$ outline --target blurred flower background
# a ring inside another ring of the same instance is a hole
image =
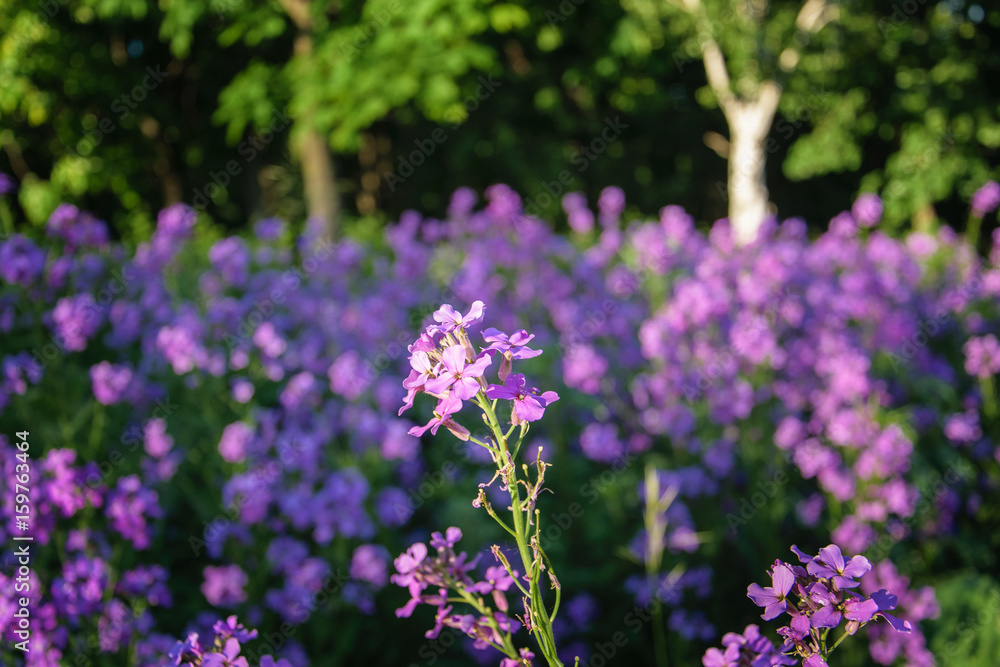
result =
[[[520,457],[552,462],[540,500],[544,547],[558,571],[565,595],[553,628],[565,664],[695,665],[727,643],[773,633],[746,592],[795,544],[810,555],[829,545],[872,563],[858,590],[868,597],[889,589],[909,634],[878,623],[839,649],[829,664],[993,667],[1000,658],[1000,341],[1000,233],[997,229],[1000,98],[989,84],[1000,70],[1000,13],[983,3],[572,0],[559,3],[246,0],[50,0],[0,4],[0,664],[36,666],[203,665],[468,665],[501,661],[455,628],[439,628],[425,606],[397,619],[408,593],[389,584],[394,558],[448,526],[462,526],[461,549],[482,556],[471,579],[493,581],[491,545],[512,544],[472,503],[494,472],[487,452],[472,443],[407,433],[433,418],[427,402],[402,415],[410,346],[443,303],[464,314],[481,299],[493,330],[469,326],[477,346],[518,345],[520,328],[536,335],[516,363],[534,385],[558,392]],[[16,588],[18,444],[30,432],[32,566],[27,593]],[[15,614],[25,593],[31,610],[31,653],[18,651]],[[494,484],[485,493],[498,508],[506,503]]]

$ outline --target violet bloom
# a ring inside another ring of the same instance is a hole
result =
[[[866,193],[859,196],[855,201],[851,211],[852,215],[861,227],[873,227],[879,223],[883,213],[883,205],[881,199],[876,195],[872,193]]]
[[[860,577],[871,570],[871,563],[863,556],[856,556],[845,562],[841,549],[836,545],[832,544],[820,550],[815,559],[808,563],[806,571],[815,576],[825,578],[831,578],[834,584],[839,588],[852,588],[859,585],[855,578]]]
[[[879,610],[878,605],[875,601],[868,599],[851,597],[844,602],[844,617],[851,621],[863,624],[872,620],[875,615]]]
[[[821,583],[815,583],[808,586],[807,593],[812,601],[821,606],[809,617],[813,628],[835,628],[841,623],[842,615],[836,606],[839,601],[836,595],[830,592],[828,588]]]
[[[241,650],[240,642],[234,637],[227,639],[220,653],[213,652],[205,655],[202,660],[201,667],[248,667],[248,660],[244,657],[238,657]]]
[[[542,350],[534,350],[525,346],[534,338],[534,334],[529,334],[523,329],[519,330],[510,336],[494,328],[488,328],[482,332],[484,340],[491,345],[485,351],[491,353],[499,351],[502,355],[501,365],[498,373],[501,381],[505,380],[512,368],[512,361],[534,358],[542,354]]]
[[[996,181],[990,180],[980,187],[972,197],[971,204],[973,215],[980,218],[989,213],[997,209],[1000,204],[1000,185]]]
[[[420,438],[428,429],[435,436],[440,426],[445,426],[450,432],[461,440],[468,441],[471,433],[452,419],[451,415],[461,409],[461,401],[453,394],[449,394],[449,396],[439,401],[431,420],[425,426],[413,426],[407,433]]]
[[[38,247],[29,239],[19,234],[14,234],[4,242],[0,243],[0,277],[6,282],[12,284],[18,284],[26,287],[34,284],[44,271],[47,256],[45,251]]]
[[[244,626],[237,621],[237,616],[231,615],[225,621],[219,620],[213,627],[213,631],[222,639],[234,638],[241,642],[246,642],[256,638],[259,632],[255,629],[247,630]]]
[[[431,546],[439,550],[452,549],[458,541],[462,538],[463,534],[460,528],[452,526],[447,529],[444,535],[438,531],[433,532],[430,541]]]
[[[704,667],[738,667],[740,656],[740,650],[738,645],[734,643],[726,647],[724,652],[714,647],[708,649],[702,659],[702,663]]]
[[[896,609],[898,601],[897,596],[889,593],[883,588],[871,594],[871,599],[877,605],[878,609],[875,615],[883,617],[896,632],[907,633],[912,632],[912,626],[910,622],[899,618],[885,612]]]
[[[399,417],[413,405],[416,395],[425,388],[426,382],[434,377],[436,371],[436,367],[425,350],[421,349],[415,349],[411,344],[412,354],[410,358],[411,370],[410,374],[403,382],[403,387],[408,390],[404,400],[404,404],[397,413]]]
[[[198,641],[199,637],[197,633],[192,633],[183,641],[179,641],[175,646],[168,654],[168,658],[172,661],[171,664],[175,666],[192,664],[199,664],[204,653],[204,649]]]
[[[500,664],[500,667],[521,667],[524,665],[531,665],[535,655],[533,652],[526,648],[521,648],[519,651],[519,659],[516,660],[508,657],[503,658]]]
[[[514,414],[518,420],[525,422],[536,421],[542,417],[547,406],[559,399],[558,395],[554,392],[548,391],[538,395],[535,390],[528,391],[525,386],[526,382],[523,374],[512,374],[507,377],[502,386],[493,384],[489,385],[486,392],[487,397],[492,400],[497,399],[510,400],[514,401]]]
[[[92,295],[86,293],[59,299],[51,313],[55,333],[65,349],[72,351],[81,351],[85,349],[88,341],[98,330],[102,322],[102,313]]]
[[[482,301],[477,300],[471,306],[469,313],[464,316],[458,312],[449,304],[444,304],[438,310],[433,313],[433,319],[441,324],[440,329],[445,334],[460,328],[466,328],[482,320],[485,308]]]
[[[979,337],[971,337],[962,348],[965,354],[965,369],[971,375],[984,379],[1000,372],[1000,342],[994,334],[989,334]]]
[[[786,598],[795,583],[795,577],[791,569],[783,564],[776,564],[772,572],[772,587],[762,587],[753,582],[748,588],[748,595],[758,606],[766,608],[762,620],[772,620],[786,611],[787,605]]]
[[[16,191],[16,182],[6,174],[0,173],[0,198],[6,195]]]
[[[491,363],[490,355],[484,353],[472,363],[467,365],[465,348],[461,345],[454,345],[446,348],[442,354],[442,362],[443,368],[438,378],[426,381],[425,390],[431,394],[441,396],[450,388],[457,398],[463,400],[468,400],[476,396],[480,389],[480,384],[479,380]]]
[[[223,459],[230,463],[240,463],[246,459],[248,447],[254,436],[254,430],[244,422],[235,422],[225,427],[220,441],[218,445],[218,450]]]
[[[394,560],[394,565],[398,574],[393,574],[389,579],[394,583],[400,586],[408,587],[412,590],[416,580],[416,569],[426,560],[428,553],[427,546],[423,543],[413,543],[409,549]],[[398,610],[396,615],[402,617]],[[420,590],[419,583],[416,590]]]
[[[247,598],[245,588],[248,582],[248,575],[238,565],[220,566],[221,567],[206,566],[203,571],[204,581],[201,586],[201,590],[207,601],[213,606],[228,607],[245,602]]]
[[[112,364],[106,360],[90,368],[90,373],[94,396],[98,402],[104,405],[112,405],[120,400],[131,382],[132,372],[128,366]]]

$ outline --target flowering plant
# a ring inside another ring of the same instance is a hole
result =
[[[463,553],[456,555],[453,547],[462,535],[460,528],[450,527],[444,536],[436,531],[430,540],[438,555],[429,559],[427,545],[418,542],[395,560],[396,572],[391,581],[410,590],[411,600],[397,611],[397,616],[408,617],[419,603],[437,606],[436,626],[425,635],[435,639],[444,626],[457,628],[476,640],[476,648],[494,647],[506,655],[500,667],[531,666],[534,653],[527,648],[515,649],[511,636],[521,625],[509,617],[510,606],[506,594],[513,586],[521,593],[524,612],[521,621],[534,636],[548,665],[561,666],[552,629],[561,598],[561,587],[540,541],[540,513],[534,506],[543,487],[546,466],[537,450],[535,482],[529,480],[527,464],[523,466],[524,477],[519,477],[514,463],[531,423],[542,418],[547,407],[560,398],[555,392],[528,388],[524,374],[512,373],[513,361],[534,358],[542,353],[527,346],[534,336],[521,329],[510,335],[489,327],[481,332],[488,346],[477,351],[469,339],[468,328],[482,321],[485,309],[483,302],[475,301],[465,316],[446,303],[432,315],[435,322],[409,348],[412,371],[402,385],[408,391],[399,415],[413,406],[416,395],[424,392],[438,400],[432,418],[426,425],[413,427],[408,433],[419,437],[429,430],[434,435],[442,425],[461,440],[471,441],[487,450],[497,469],[489,484],[481,484],[474,506],[483,508],[515,540],[525,573],[522,577],[496,544],[492,550],[500,566],[488,567],[484,581],[474,582],[468,574],[476,566]],[[475,402],[491,435],[482,440],[454,420],[466,401]],[[509,524],[493,509],[483,489],[498,479],[510,496],[512,519]],[[556,598],[550,612],[541,589],[542,571],[546,572]],[[505,430],[498,415],[498,401],[510,401],[509,427]],[[499,384],[489,384],[483,375],[497,360]],[[452,603],[464,603],[479,615],[453,613]],[[486,602],[485,596],[490,594],[493,606]]]
[[[758,626],[749,624],[742,635],[728,633],[722,638],[723,649],[709,648],[703,658],[703,667],[733,667],[750,663],[756,667],[798,664],[801,657],[803,667],[829,667],[826,659],[843,641],[869,623],[882,618],[897,632],[912,633],[912,624],[887,612],[896,609],[899,598],[883,588],[873,592],[868,597],[852,591],[861,585],[860,578],[873,569],[868,559],[859,555],[846,560],[839,546],[832,544],[819,550],[816,556],[807,555],[794,545],[790,548],[803,565],[792,565],[776,559],[770,571],[772,586],[762,587],[755,583],[748,585],[748,597],[764,610],[762,620],[773,620],[786,613],[790,616],[789,624],[776,630],[784,640],[779,649],[759,632]],[[833,643],[827,644],[828,634],[846,620],[844,631]]]

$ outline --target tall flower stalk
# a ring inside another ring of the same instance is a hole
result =
[[[523,464],[519,473],[516,462],[532,422],[542,419],[546,408],[560,397],[553,391],[541,392],[528,386],[523,374],[512,372],[514,361],[536,357],[542,352],[527,347],[533,336],[522,330],[510,335],[489,327],[481,332],[486,346],[476,351],[466,329],[482,321],[485,307],[477,300],[465,316],[446,304],[433,314],[435,322],[409,347],[412,372],[402,384],[408,391],[400,414],[412,407],[416,396],[422,392],[438,399],[431,421],[410,430],[411,435],[435,434],[442,425],[462,441],[470,441],[488,451],[497,469],[489,484],[481,484],[473,506],[482,508],[516,541],[523,576],[495,544],[492,551],[500,566],[487,568],[485,581],[474,582],[469,575],[476,562],[467,563],[465,553],[455,554],[453,546],[461,537],[461,530],[452,526],[445,536],[435,532],[430,543],[439,553],[430,559],[426,545],[418,542],[396,560],[393,582],[410,589],[411,601],[396,613],[406,617],[421,603],[437,606],[436,625],[426,636],[435,638],[444,626],[459,629],[475,639],[477,648],[494,647],[505,655],[500,667],[530,666],[535,655],[529,648],[516,649],[511,638],[522,623],[533,636],[547,665],[561,667],[552,626],[561,602],[561,586],[541,543],[540,513],[535,506],[544,485],[546,464],[538,450],[532,477],[529,465]],[[454,419],[467,400],[477,406],[491,437],[480,439]],[[500,516],[487,499],[485,488],[498,480],[510,497],[510,521]],[[514,586],[521,595],[523,614],[515,614],[520,624],[509,616],[510,605],[506,595]],[[484,374],[497,361],[499,384],[489,383]],[[554,592],[551,609],[542,592],[544,579]],[[452,605],[462,603],[475,614],[455,614]],[[438,594],[426,592],[435,587]]]

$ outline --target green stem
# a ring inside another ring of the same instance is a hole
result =
[[[850,635],[846,632],[841,636],[837,640],[829,650],[825,652],[824,658],[828,656]]]
[[[981,218],[974,215],[970,215],[970,219],[968,225],[967,224],[966,237],[967,241],[971,244],[974,250],[978,248],[980,226],[981,224]]]
[[[101,438],[103,431],[105,416],[105,409],[104,405],[100,403],[96,403],[88,445],[90,453],[91,460],[96,459]]]
[[[980,377],[980,383],[983,396],[984,410],[988,418],[995,419],[997,415],[997,404],[993,380],[993,376]]]
[[[530,573],[531,577],[529,598],[531,607],[530,615],[536,640],[541,651],[548,664],[553,667],[563,667],[557,656],[550,618],[544,607],[544,603],[538,583],[540,576],[540,564],[535,562],[529,547],[528,533],[512,455],[508,447],[507,438],[499,424],[493,404],[481,393],[475,398],[486,416],[488,425],[496,438],[500,466],[513,471],[507,483],[513,517],[513,532],[526,574]],[[526,432],[526,427],[522,426],[518,443],[518,448]]]

